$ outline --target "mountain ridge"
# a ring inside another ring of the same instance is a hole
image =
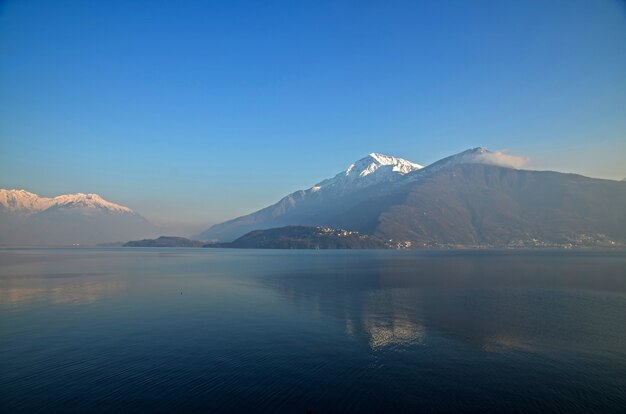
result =
[[[626,213],[622,217],[619,211],[626,211],[626,187],[623,182],[590,178],[575,174],[521,169],[525,162],[525,158],[476,147],[442,159],[425,167],[400,159],[377,154],[390,160],[389,166],[401,160],[417,167],[393,173],[393,168],[378,166],[368,173],[368,156],[352,164],[345,171],[321,182],[318,190],[301,190],[290,194],[276,203],[255,212],[215,225],[193,238],[211,241],[230,241],[250,231],[294,225],[343,228],[380,237],[385,240],[411,241],[415,246],[432,247],[444,245],[498,246],[521,245],[608,245],[626,242]],[[355,184],[343,178],[353,171],[355,165],[359,165],[357,179],[363,171],[375,178]],[[383,172],[384,177],[376,177],[377,171]],[[554,196],[561,194],[561,199],[555,202]],[[341,184],[339,191],[334,189],[336,183]]]
[[[0,189],[0,206],[7,210],[14,212],[31,213],[44,211],[49,208],[58,207],[74,207],[101,208],[113,211],[129,213],[135,213],[132,209],[106,200],[97,194],[72,193],[50,197],[42,197],[36,194],[23,189]]]

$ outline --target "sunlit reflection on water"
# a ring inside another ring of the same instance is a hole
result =
[[[15,304],[41,301],[45,301],[55,304],[87,304],[92,303],[104,296],[116,294],[122,292],[126,289],[126,281],[114,280],[112,281],[90,281],[75,283],[67,283],[55,285],[47,287],[0,287],[0,304],[15,305]]]

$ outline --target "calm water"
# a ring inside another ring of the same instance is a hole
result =
[[[626,254],[617,252],[530,252],[272,251],[201,249],[106,249],[50,250],[0,250],[0,412],[173,412],[315,412],[563,412],[622,412],[626,406]]]

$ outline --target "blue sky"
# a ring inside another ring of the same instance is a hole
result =
[[[424,165],[470,147],[483,146],[529,157],[529,168],[553,169],[615,179],[626,177],[626,7],[619,1],[305,1],[184,1],[6,1],[0,3],[0,188],[23,188],[44,195],[77,192],[94,192],[131,207],[152,219],[208,224],[261,208],[293,190],[307,187],[342,170],[353,161],[373,151],[396,155]]]

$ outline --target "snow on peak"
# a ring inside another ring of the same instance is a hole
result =
[[[421,165],[399,158],[378,153],[370,153],[369,155],[353,163],[343,172],[330,179],[325,180],[317,184],[310,189],[311,192],[327,191],[332,189],[337,191],[344,191],[361,188],[380,183],[394,181],[404,175],[422,168]]]
[[[49,198],[43,198],[35,194],[22,189],[14,189],[8,190],[4,189],[0,189],[0,206],[1,206],[10,211],[17,212],[24,212],[41,211],[51,206],[52,200]]]
[[[91,208],[98,208],[120,212],[132,213],[132,210],[127,207],[116,204],[105,200],[97,194],[90,194],[77,193],[73,194],[70,194],[58,196],[53,198],[54,202],[54,205],[61,206],[73,206]]]
[[[97,194],[83,194],[81,193],[62,195],[51,198],[41,197],[36,194],[23,190],[10,190],[0,189],[0,205],[6,209],[13,212],[32,213],[42,211],[55,206],[62,207],[98,208],[116,212],[133,213],[131,209],[105,200]]]
[[[345,172],[345,176],[358,177],[363,177],[375,172],[381,167],[386,166],[392,166],[391,170],[402,175],[422,168],[422,166],[403,159],[378,153],[370,153],[369,155],[355,162],[348,167]]]

